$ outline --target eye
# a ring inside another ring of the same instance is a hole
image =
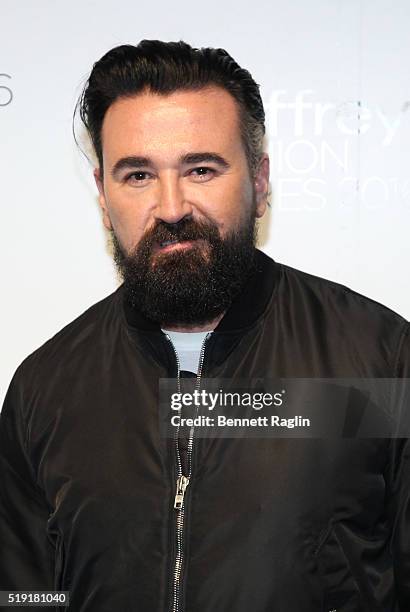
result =
[[[189,174],[198,182],[205,182],[211,179],[215,176],[216,172],[213,168],[202,166],[201,167],[197,167],[190,170]]]
[[[124,181],[135,185],[139,185],[143,184],[151,177],[150,173],[149,173],[145,171],[134,171],[126,176]]]

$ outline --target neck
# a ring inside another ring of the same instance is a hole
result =
[[[211,331],[215,329],[215,328],[223,317],[225,313],[223,313],[215,319],[211,321],[201,325],[171,325],[161,326],[165,329],[169,331],[188,333]]]

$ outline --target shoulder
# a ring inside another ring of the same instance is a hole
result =
[[[296,328],[308,342],[310,336],[325,345],[332,348],[332,353],[347,357],[369,363],[377,359],[383,365],[383,371],[390,372],[394,369],[398,353],[408,332],[409,326],[408,321],[401,315],[379,302],[337,282],[316,276],[283,264],[278,264],[281,268],[277,299],[283,318]]]
[[[344,316],[368,316],[373,320],[386,320],[389,324],[401,326],[407,323],[406,319],[396,312],[379,302],[337,282],[314,275],[280,263],[282,271],[282,281],[285,287],[297,294],[303,295],[309,298],[311,302],[323,308],[335,308],[334,314]]]
[[[49,380],[61,371],[69,369],[70,363],[75,362],[77,370],[81,367],[81,360],[88,354],[96,353],[101,350],[101,346],[111,340],[118,332],[120,325],[122,309],[122,287],[91,306],[80,315],[61,329],[57,333],[24,359],[18,368],[12,381],[19,383],[28,388],[35,386],[36,379]]]

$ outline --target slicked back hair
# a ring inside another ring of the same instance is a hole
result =
[[[238,104],[241,135],[251,176],[255,174],[263,151],[263,140],[265,132],[265,115],[258,85],[247,70],[240,67],[224,49],[216,48],[194,48],[182,41],[176,42],[165,42],[157,40],[143,40],[137,45],[123,45],[113,48],[95,63],[78,101],[76,107],[91,139],[101,172],[103,168],[102,139],[101,135],[103,122],[107,110],[117,99],[131,97],[146,90],[159,94],[168,94],[182,90],[199,90],[209,86],[219,86],[231,94]]]

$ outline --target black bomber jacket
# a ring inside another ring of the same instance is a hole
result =
[[[65,327],[23,362],[12,380],[0,418],[0,591],[69,590],[71,612],[410,612],[410,444],[405,437],[351,438],[199,438],[178,449],[189,463],[190,479],[180,509],[174,507],[177,479],[181,476],[176,444],[160,435],[158,413],[158,379],[178,376],[176,356],[164,332],[126,304],[122,287]],[[346,288],[277,263],[258,251],[257,270],[204,345],[202,377],[230,379],[249,377],[362,378],[404,378],[410,376],[410,344],[408,323],[389,309]]]

